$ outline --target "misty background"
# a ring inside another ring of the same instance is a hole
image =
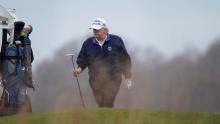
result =
[[[0,4],[7,8],[15,8],[19,18],[34,27],[33,33],[30,36],[35,57],[33,64],[33,74],[36,81],[36,91],[29,91],[32,97],[33,111],[45,111],[54,109],[73,108],[80,108],[80,98],[75,79],[72,75],[72,68],[71,59],[65,56],[66,53],[78,53],[84,40],[88,37],[92,35],[89,28],[93,19],[98,17],[102,17],[107,20],[107,25],[111,33],[121,36],[125,43],[128,51],[132,59],[132,69],[134,86],[131,90],[127,90],[122,83],[120,90],[115,103],[116,108],[138,108],[186,111],[199,111],[220,112],[219,101],[219,83],[220,71],[219,67],[220,41],[220,1],[216,0],[165,0],[110,0],[112,1],[95,0],[91,1],[83,0],[78,1],[74,0],[22,0],[18,1],[10,0],[0,0]],[[88,83],[88,75],[86,69],[79,77],[80,83],[86,104],[90,108],[96,108],[95,101]]]
[[[128,45],[127,49],[131,56],[132,60],[132,69],[134,86],[130,90],[126,89],[123,83],[122,84],[114,106],[120,108],[135,108],[158,109],[169,110],[188,111],[219,112],[220,110],[219,103],[220,105],[220,69],[219,65],[220,61],[220,39],[214,41],[207,49],[208,50],[202,53],[193,47],[188,47],[182,52],[170,58],[168,58],[159,51],[150,47],[143,49],[136,48]],[[70,57],[64,55],[72,52],[76,53],[80,50],[81,42],[76,42],[79,40],[73,40],[66,44],[56,51],[51,59],[45,59],[39,64],[34,72],[34,77],[37,83],[36,91],[32,93],[33,98],[32,101],[34,110],[39,111],[45,111],[53,109],[70,108],[81,108],[79,93],[75,79],[72,75],[72,65]],[[96,106],[90,87],[89,87],[87,70],[85,70],[79,77],[81,87],[84,97],[87,108],[95,108]],[[129,41],[125,41],[126,45]]]

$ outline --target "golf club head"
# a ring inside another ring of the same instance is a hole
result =
[[[75,54],[66,54],[66,56],[75,56]]]

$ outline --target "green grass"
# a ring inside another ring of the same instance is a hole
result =
[[[0,124],[220,124],[220,114],[202,113],[177,112],[161,111],[155,111],[140,109],[84,109],[86,110],[80,109],[76,109],[78,110],[53,111],[41,113],[21,114],[10,116],[4,117],[0,117]]]

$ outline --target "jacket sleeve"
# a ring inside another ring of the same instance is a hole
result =
[[[131,70],[131,60],[130,56],[127,51],[123,41],[120,37],[121,44],[119,49],[120,53],[120,60],[123,73],[126,79],[127,78],[131,78],[132,75]]]
[[[86,42],[84,42],[81,49],[77,59],[77,63],[78,67],[80,67],[83,71],[88,65],[88,55],[86,53]]]

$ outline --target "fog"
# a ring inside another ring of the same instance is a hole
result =
[[[220,112],[220,98],[218,94],[220,94],[220,39],[217,39],[208,47],[206,51],[200,51],[195,48],[197,47],[188,47],[181,53],[177,53],[173,56],[169,57],[157,50],[151,47],[142,48],[142,49],[129,45],[130,40],[126,40],[127,48],[132,60],[132,72],[134,85],[130,90],[126,89],[122,81],[120,89],[115,102],[115,108],[129,108],[152,109],[166,110],[185,111],[210,112]],[[52,58],[42,60],[36,67],[33,73],[34,75],[36,90],[31,92],[32,100],[32,106],[34,111],[46,111],[56,109],[81,108],[79,92],[75,78],[72,74],[72,69],[73,69],[70,57],[64,55],[68,53],[78,53],[80,49],[83,41],[85,37],[77,39],[74,39],[61,47],[54,53]],[[88,82],[88,78],[87,69],[78,77],[85,102],[87,108],[95,108],[97,107]]]

